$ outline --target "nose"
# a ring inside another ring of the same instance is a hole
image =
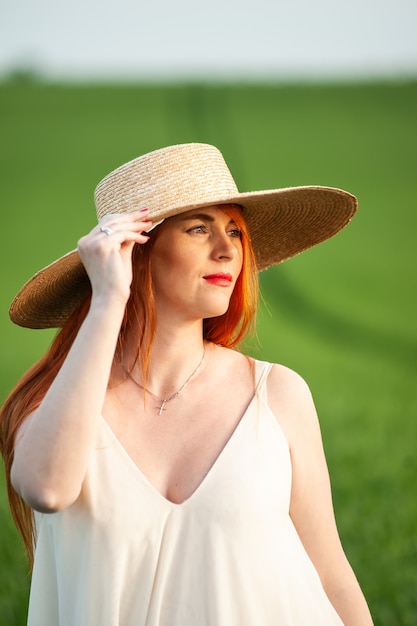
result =
[[[213,256],[218,260],[224,261],[234,259],[238,255],[239,251],[238,246],[240,243],[240,239],[236,238],[236,239],[230,237],[230,235],[226,233],[219,233],[216,239],[215,244],[213,248]]]

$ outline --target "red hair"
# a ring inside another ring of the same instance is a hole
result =
[[[241,233],[243,260],[242,268],[231,297],[228,310],[221,316],[203,320],[203,336],[206,340],[228,348],[232,348],[239,344],[253,327],[257,308],[259,288],[257,266],[246,223],[239,206],[234,205],[227,205],[222,209],[235,223]]]
[[[25,418],[38,408],[64,361],[88,312],[91,298],[91,294],[81,306],[76,309],[56,336],[47,352],[19,381],[6,400],[0,411],[0,451],[4,457],[8,497],[13,517],[23,540],[31,566],[33,561],[35,538],[33,512],[12,487],[10,476],[14,453],[16,435]],[[240,208],[234,205],[227,205],[222,209],[236,224],[241,233],[243,256],[243,264],[226,313],[203,321],[203,339],[224,347],[233,348],[244,338],[253,325],[257,308],[258,282],[256,263],[245,221]],[[137,358],[145,381],[156,327],[156,319],[150,263],[153,243],[163,228],[163,224],[154,231],[148,244],[134,247],[132,261],[134,269],[131,292],[120,331],[114,358],[115,362],[122,362],[125,347],[134,330],[138,343]]]

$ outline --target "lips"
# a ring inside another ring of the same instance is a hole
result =
[[[222,273],[217,273],[205,276],[204,275],[204,279],[211,284],[226,287],[230,286],[232,282],[233,278],[230,273],[226,273],[220,272]]]

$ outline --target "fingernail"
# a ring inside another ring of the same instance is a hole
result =
[[[142,213],[149,211],[149,208],[144,208],[139,211]]]

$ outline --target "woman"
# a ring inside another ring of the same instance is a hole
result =
[[[187,144],[154,151],[115,170],[98,185],[95,195],[99,224],[79,242],[78,248],[35,275],[18,294],[10,310],[12,321],[31,328],[63,327],[48,353],[21,381],[3,406],[1,443],[7,471],[12,511],[31,555],[32,532],[36,541],[28,625],[185,626],[372,625],[367,605],[341,547],[332,510],[330,487],[317,418],[306,382],[286,367],[254,361],[233,349],[249,329],[256,309],[257,273],[333,235],[349,222],[356,209],[356,198],[343,191],[317,186],[240,194],[218,149],[204,144]]]

